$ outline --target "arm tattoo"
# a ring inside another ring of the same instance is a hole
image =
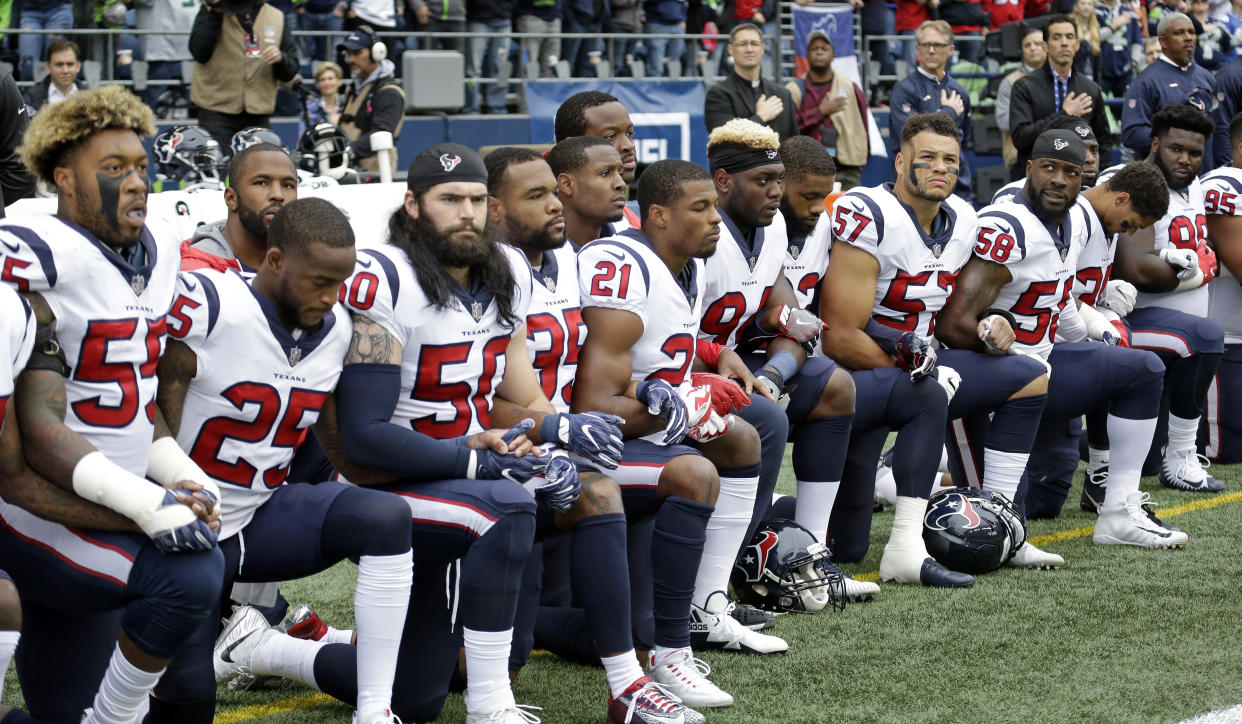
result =
[[[197,372],[197,357],[189,346],[177,340],[169,339],[166,350],[160,361],[158,369],[159,382],[156,401],[168,431],[174,437],[178,434],[186,395],[191,381]],[[156,438],[162,436],[157,429]]]
[[[18,377],[15,394],[20,432],[24,441],[22,448],[26,459],[31,468],[55,483],[67,489],[72,489],[72,472],[79,460],[95,450],[93,446],[64,423],[67,404],[64,378],[56,373],[38,369],[25,371]]]
[[[399,346],[391,334],[379,324],[364,316],[354,314],[352,340],[344,362],[346,364],[400,364]]]

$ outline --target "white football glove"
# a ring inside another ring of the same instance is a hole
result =
[[[1137,290],[1132,283],[1120,279],[1110,279],[1100,294],[1096,305],[1110,310],[1123,317],[1128,315],[1133,310],[1136,300]]]
[[[817,338],[825,328],[824,322],[812,313],[806,310],[783,305],[779,313],[778,321],[781,334],[789,337],[800,343],[808,342]]]
[[[706,442],[724,435],[731,427],[735,418],[732,414],[721,417],[714,410],[709,412],[708,417],[698,425],[691,428],[686,435],[698,442]]]
[[[687,382],[678,387],[677,391],[685,405],[687,412],[687,426],[692,428],[706,420],[712,411],[711,387],[707,385],[694,386]]]
[[[929,376],[934,379],[946,392],[948,401],[951,402],[961,384],[961,376],[953,368],[943,365],[937,365]]]
[[[1202,276],[1202,270],[1200,269],[1198,255],[1194,250],[1174,248],[1164,248],[1159,251],[1158,256],[1174,269],[1180,282],[1179,288],[1186,288],[1188,283],[1198,278],[1201,282]]]
[[[1116,345],[1118,341],[1118,336],[1115,328],[1109,319],[1093,307],[1084,303],[1079,306],[1077,311],[1085,326],[1088,338],[1092,340],[1101,341],[1107,344]]]

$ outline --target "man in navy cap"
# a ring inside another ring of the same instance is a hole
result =
[[[366,171],[379,171],[378,154],[371,149],[371,134],[383,131],[392,133],[394,141],[399,134],[403,119],[405,98],[401,83],[394,78],[395,66],[387,56],[387,47],[369,26],[362,25],[355,29],[337,49],[344,51],[352,76],[352,83],[347,95],[339,126],[350,140],[353,154],[359,168]],[[390,169],[398,169],[396,149],[387,150],[390,157]]]

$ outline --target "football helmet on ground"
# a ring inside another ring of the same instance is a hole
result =
[[[923,537],[928,551],[935,560],[951,570],[977,575],[994,570],[1008,561],[1026,540],[1025,524],[1016,508],[1004,495],[987,490],[955,487],[941,489],[930,497],[924,517]]]
[[[780,612],[819,612],[829,605],[838,609],[843,608],[846,600],[843,574],[829,563],[830,551],[805,528],[790,520],[772,519],[762,523],[734,566],[731,582],[738,600],[762,609]]]

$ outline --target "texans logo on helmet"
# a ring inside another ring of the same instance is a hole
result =
[[[446,172],[451,172],[462,162],[462,158],[458,155],[445,153],[438,158]]]
[[[767,561],[771,551],[777,544],[779,539],[775,533],[770,531],[763,531],[758,534],[760,538],[749,547],[754,552],[748,552],[743,558],[743,562],[747,571],[748,580],[755,581],[759,580],[767,566]]]
[[[972,503],[967,497],[959,493],[954,493],[942,497],[936,501],[925,517],[927,526],[934,529],[944,530],[954,522],[954,517],[960,517],[964,522],[962,527],[968,529],[976,527],[980,524],[981,520]]]

